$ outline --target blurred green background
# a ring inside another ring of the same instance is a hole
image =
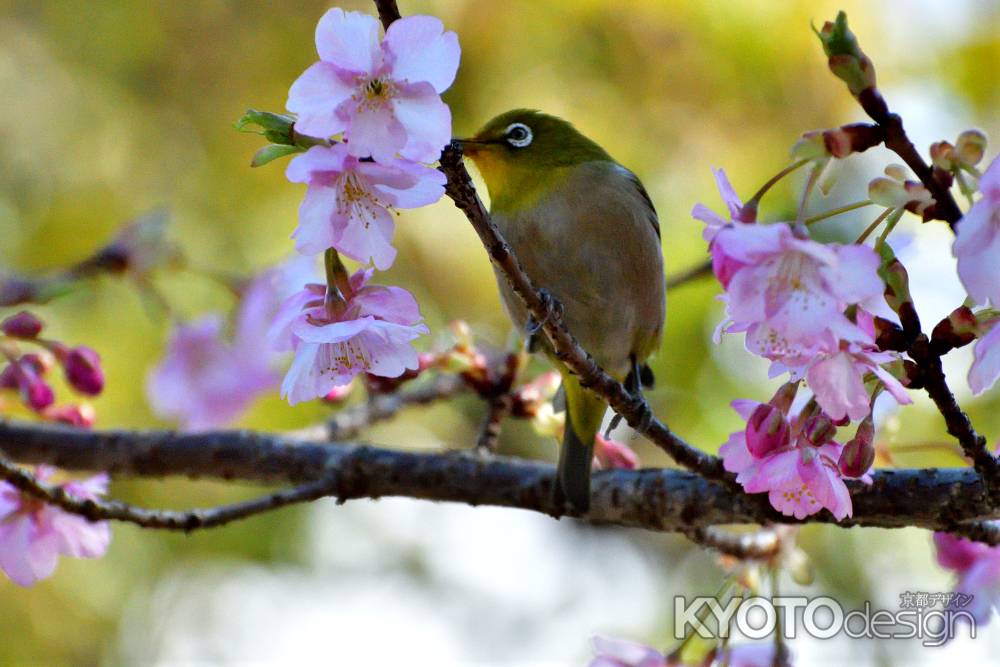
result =
[[[788,149],[801,132],[864,119],[844,88],[829,73],[809,22],[819,25],[843,7],[878,69],[879,83],[921,147],[974,126],[1000,137],[1000,8],[992,1],[816,2],[635,0],[626,4],[592,0],[402,1],[402,13],[435,13],[460,37],[464,55],[456,84],[446,94],[457,135],[471,132],[496,113],[523,105],[566,117],[641,176],[660,212],[669,275],[705,259],[700,226],[688,214],[698,200],[721,210],[710,168],[724,166],[744,199],[787,162]],[[29,273],[59,267],[85,257],[106,242],[122,223],[157,206],[169,208],[171,233],[195,267],[248,273],[287,257],[302,189],[285,181],[282,162],[252,171],[247,164],[261,140],[231,128],[246,107],[282,111],[288,86],[315,59],[312,32],[328,1],[0,1],[0,265]],[[314,507],[277,513],[220,530],[184,537],[118,526],[108,557],[98,562],[63,560],[54,578],[26,591],[0,580],[0,664],[252,663],[262,656],[206,652],[176,653],[165,639],[183,592],[207,573],[237,571],[316,573],[316,523],[348,510],[326,502],[323,512]],[[769,396],[763,365],[748,358],[735,338],[717,349],[709,339],[721,313],[715,283],[706,280],[670,294],[666,337],[655,367],[659,384],[650,396],[657,413],[691,441],[713,450],[738,423],[728,400]],[[466,319],[484,342],[503,347],[510,339],[485,254],[470,227],[447,200],[424,210],[404,212],[398,222],[399,259],[384,280],[415,292],[432,331],[428,346],[448,344],[447,322]],[[160,426],[143,398],[146,372],[158,359],[170,324],[125,284],[103,278],[41,309],[55,336],[93,346],[105,357],[109,388],[96,403],[100,427]],[[815,592],[831,592],[851,602],[890,592],[873,588],[888,568],[904,567],[942,588],[948,579],[932,571],[928,537],[917,531],[895,533],[812,528],[804,531],[804,545],[820,566]],[[646,561],[634,572],[663,594],[715,591],[718,573],[710,563],[691,564],[688,545],[676,538],[550,524],[565,539],[586,539],[593,550],[624,541]],[[375,442],[426,448],[470,447],[483,410],[476,400],[409,413],[367,436]],[[502,664],[583,664],[591,632],[610,631],[663,643],[667,608],[657,608],[632,624],[595,620],[569,624],[548,641],[564,650],[543,657],[516,648],[520,629],[497,628],[509,654]],[[911,223],[918,304],[941,316],[960,302],[944,231]],[[180,507],[233,501],[257,491],[204,482],[119,480],[113,495],[147,505]],[[191,270],[158,276],[157,283],[183,318],[232,306],[226,291]],[[885,420],[892,446],[946,440],[936,415],[919,399],[917,407]],[[864,185],[890,158],[874,151],[849,162],[830,198],[812,202],[816,211],[865,197]],[[310,424],[325,414],[322,406],[287,407],[275,396],[262,400],[240,425],[274,430]],[[503,451],[529,456],[553,457],[556,445],[536,437],[528,424],[511,422],[504,429]],[[335,540],[347,554],[327,561],[350,573],[358,540],[392,551],[392,536],[373,537],[366,521],[355,521]],[[793,213],[800,180],[792,179],[766,198],[761,215],[774,219]],[[985,400],[967,402],[982,432],[1000,432],[997,391]],[[822,223],[822,236],[848,239],[871,219],[865,211]],[[403,559],[382,564],[366,574],[427,580],[427,567]],[[899,452],[900,465],[955,465],[953,455]],[[856,657],[893,664],[901,645],[866,648]],[[646,466],[666,463],[647,443],[634,442]],[[391,640],[398,626],[376,622],[369,631]],[[904,562],[887,558],[903,540],[913,547]],[[524,608],[525,626],[552,621]],[[345,8],[374,12],[366,2],[342,2]],[[949,368],[960,378],[967,358]],[[420,665],[421,646],[409,651]]]

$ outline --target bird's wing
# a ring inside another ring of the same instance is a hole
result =
[[[624,173],[629,183],[634,186],[641,197],[648,206],[649,220],[655,231],[657,238],[661,238],[661,232],[657,213],[654,205],[648,193],[639,179],[633,172],[624,167],[617,165]]]

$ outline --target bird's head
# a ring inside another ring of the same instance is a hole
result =
[[[485,181],[493,201],[511,197],[515,192],[521,197],[529,196],[557,175],[561,168],[597,160],[611,160],[610,156],[597,144],[583,135],[565,120],[533,110],[517,109],[502,114],[492,119],[471,138],[460,140],[465,155],[474,161]]]

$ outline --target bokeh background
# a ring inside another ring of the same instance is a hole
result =
[[[109,555],[99,562],[63,560],[55,576],[28,590],[0,580],[0,664],[132,665],[243,664],[582,665],[594,632],[667,645],[674,595],[714,593],[721,574],[713,560],[677,537],[577,525],[518,512],[385,500],[337,506],[328,500],[209,532],[178,536],[116,525]],[[881,87],[921,148],[974,126],[1000,138],[1000,6],[991,0],[812,1],[808,2],[639,0],[624,3],[590,0],[402,0],[402,11],[437,14],[460,38],[464,53],[457,83],[446,94],[457,134],[469,133],[496,113],[523,105],[569,118],[642,177],[660,212],[668,274],[702,262],[706,250],[689,211],[698,200],[720,208],[710,169],[723,165],[744,198],[787,162],[788,149],[801,132],[863,119],[857,106],[830,74],[811,29],[843,7],[877,67]],[[192,268],[156,278],[180,318],[232,307],[230,295],[198,270],[251,272],[287,257],[302,189],[285,181],[281,164],[249,169],[259,139],[231,127],[246,107],[281,111],[289,84],[314,60],[313,26],[330,4],[324,0],[155,2],[0,0],[0,266],[39,273],[81,259],[107,241],[121,224],[158,206],[170,210],[170,237],[182,246]],[[721,313],[715,284],[706,280],[670,294],[667,334],[655,366],[659,384],[650,397],[656,411],[690,440],[713,451],[738,424],[730,399],[768,397],[774,386],[736,338],[716,347],[709,340]],[[484,342],[501,348],[511,340],[485,254],[464,219],[446,201],[398,219],[399,259],[385,279],[416,293],[432,331],[428,346],[448,345],[447,323],[464,318]],[[102,278],[40,309],[56,336],[96,347],[106,359],[109,387],[96,403],[101,427],[161,426],[145,402],[144,377],[162,352],[170,321],[124,283]],[[810,527],[801,536],[818,574],[808,594],[833,594],[847,605],[897,609],[900,591],[948,591],[951,578],[935,567],[927,533]],[[936,664],[945,657],[982,665],[1000,643],[996,622],[977,639],[929,651],[912,642],[795,641],[801,664]],[[926,322],[962,302],[944,226],[907,222],[899,236]],[[471,446],[483,406],[467,399],[405,415],[366,434],[372,442],[436,450]],[[902,466],[962,464],[943,449],[906,450],[911,445],[947,441],[938,418],[918,396],[917,407],[885,417],[883,435]],[[184,507],[234,501],[260,490],[207,482],[115,480],[113,495],[150,506]],[[830,197],[812,203],[818,211],[864,197],[864,185],[890,158],[878,149],[849,161]],[[322,406],[287,407],[274,395],[261,400],[240,425],[275,430],[312,424],[326,413]],[[522,423],[508,422],[501,439],[504,453],[553,458],[556,448]],[[1000,434],[1000,391],[978,401],[962,393],[982,432]],[[777,219],[793,213],[799,180],[793,179],[766,199],[761,214]],[[821,224],[824,237],[849,239],[871,219],[866,210]],[[667,463],[648,443],[632,440],[646,466]],[[968,356],[948,366],[960,387]],[[367,2],[344,1],[342,7],[374,12]]]

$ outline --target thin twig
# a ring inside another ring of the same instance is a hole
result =
[[[700,278],[712,275],[713,267],[710,260],[670,277],[666,278],[666,289],[669,291],[677,288],[694,281]]]
[[[496,453],[498,441],[500,435],[503,420],[510,414],[511,406],[510,394],[489,398],[487,402],[487,410],[482,423],[476,445],[477,450],[481,453]]]
[[[93,521],[115,520],[149,528],[190,532],[194,530],[212,528],[291,505],[312,501],[331,494],[334,488],[335,478],[322,479],[247,501],[215,507],[180,511],[146,509],[118,501],[98,499],[84,499],[71,495],[63,488],[38,481],[34,476],[0,456],[0,477],[23,493]]]
[[[324,423],[289,433],[289,436],[305,440],[322,441],[336,441],[354,438],[363,431],[376,423],[390,419],[407,407],[430,404],[454,396],[468,388],[461,376],[453,374],[442,374],[425,384],[412,388],[405,388],[393,393],[374,395],[371,400],[338,411]]]

